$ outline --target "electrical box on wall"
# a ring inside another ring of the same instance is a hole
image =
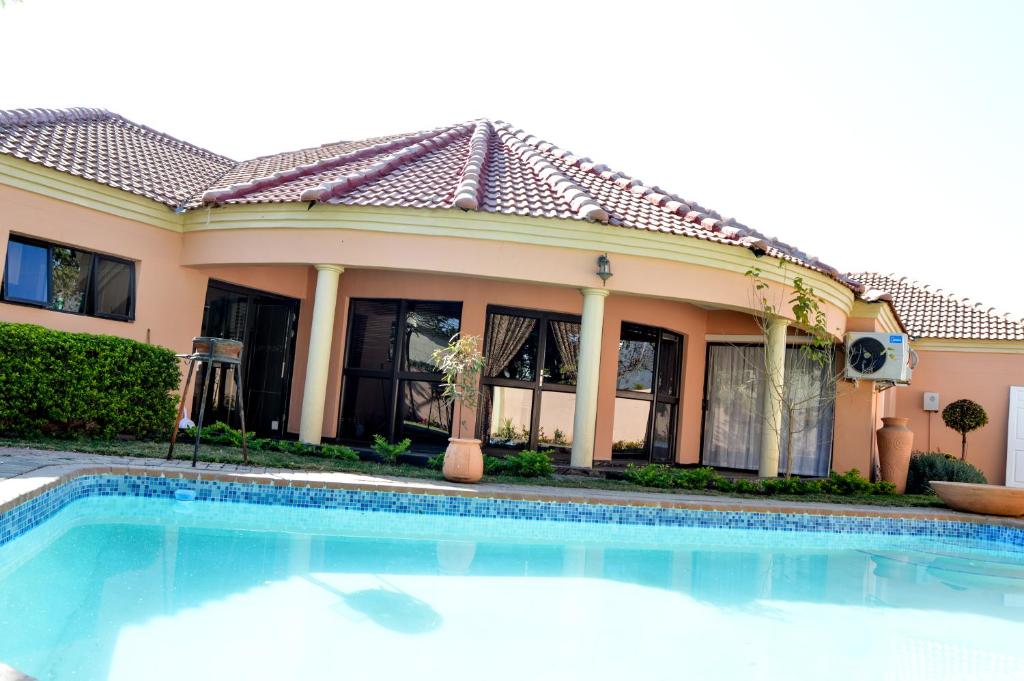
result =
[[[923,395],[923,410],[929,412],[939,412],[939,393],[935,392],[925,392]]]

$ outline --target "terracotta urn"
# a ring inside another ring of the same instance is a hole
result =
[[[883,427],[876,431],[882,480],[895,484],[897,494],[905,494],[913,441],[913,433],[907,426],[909,419],[894,417],[883,417]]]
[[[442,471],[445,478],[450,481],[464,483],[471,483],[478,482],[483,476],[484,465],[480,439],[458,438],[449,438],[449,444],[445,452]]]

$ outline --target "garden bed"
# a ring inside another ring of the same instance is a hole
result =
[[[925,494],[904,495],[886,494],[774,494],[769,497],[751,494],[727,493],[719,491],[648,487],[624,480],[610,480],[598,477],[562,475],[555,474],[549,477],[527,477],[508,475],[485,475],[484,482],[521,485],[539,485],[564,488],[593,489],[629,492],[655,492],[670,495],[709,496],[746,499],[770,499],[801,503],[830,503],[898,507],[944,507],[943,503],[935,495]],[[395,465],[320,454],[249,450],[253,467],[316,471],[354,472],[369,475],[441,480],[441,473],[428,467],[410,464],[408,456],[402,456]],[[166,457],[168,444],[164,442],[92,439],[22,438],[0,438],[0,447],[75,452],[105,455],[156,459]],[[203,444],[199,459],[205,462],[241,465],[243,460],[241,450],[233,446]],[[181,441],[175,451],[175,460],[190,460],[192,455],[190,443]]]

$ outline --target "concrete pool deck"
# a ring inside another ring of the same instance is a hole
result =
[[[13,448],[0,448],[0,514],[56,486],[81,475],[148,475],[158,477],[212,480],[317,488],[350,489],[438,495],[495,498],[549,502],[644,506],[698,510],[896,518],[942,521],[954,521],[1024,528],[1024,518],[1011,518],[963,513],[943,508],[895,507],[754,499],[679,493],[642,492],[495,483],[457,484],[444,481],[338,472],[301,471],[219,463],[199,462],[195,468],[185,461]]]

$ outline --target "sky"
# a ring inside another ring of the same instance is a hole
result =
[[[847,2],[752,1],[662,2],[447,2],[329,2],[50,0],[7,0],[0,14],[0,108],[88,106],[102,108],[237,159],[331,142],[428,128],[483,117],[505,120],[549,141],[698,203],[802,249],[841,270],[893,272],[1022,317],[1024,313],[1024,210],[1024,2],[995,0]]]

